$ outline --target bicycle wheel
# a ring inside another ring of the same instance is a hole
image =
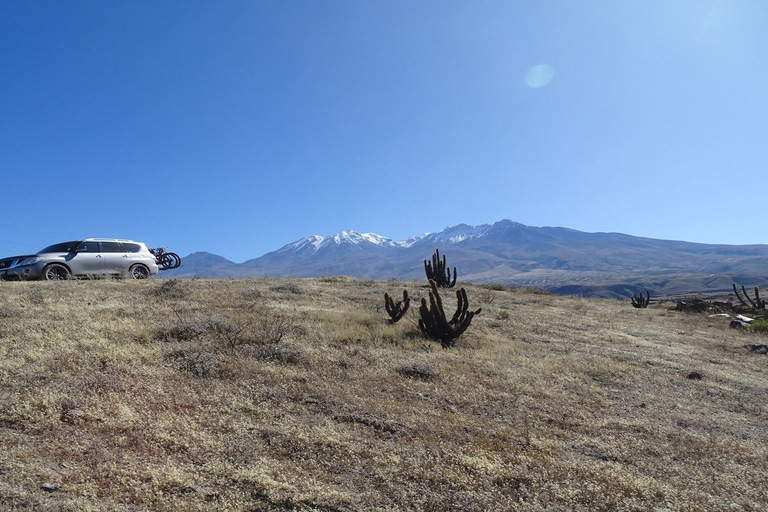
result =
[[[174,260],[170,257],[169,253],[163,253],[157,260],[157,264],[160,270],[167,270],[173,268]]]
[[[169,262],[169,267],[170,269],[177,268],[181,265],[181,258],[175,253],[170,252],[165,254],[168,256]]]

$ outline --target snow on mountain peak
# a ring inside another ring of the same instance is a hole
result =
[[[328,236],[313,235],[301,239],[280,249],[287,252],[306,251],[310,253],[314,253],[326,247],[347,245],[359,247],[366,245],[372,245],[380,247],[397,247],[398,244],[390,239],[374,233],[359,233],[353,230],[344,230],[334,235]]]
[[[345,230],[330,236],[311,235],[284,247],[282,251],[306,251],[313,254],[324,248],[330,247],[353,246],[362,250],[365,246],[374,246],[382,248],[408,248],[421,242],[426,242],[430,244],[452,244],[461,242],[468,239],[474,239],[488,235],[494,226],[507,223],[517,225],[508,221],[503,221],[494,225],[485,224],[474,226],[463,224],[448,227],[441,231],[434,233],[428,233],[410,237],[398,242],[375,233],[359,233],[353,230]]]
[[[289,244],[282,248],[282,250],[287,251],[299,251],[307,248],[311,252],[316,252],[319,248],[324,240],[324,237],[317,235],[310,235],[312,236],[305,237],[291,244]]]
[[[361,233],[351,230],[345,230],[329,238],[331,241],[337,245],[341,245],[343,243],[349,243],[356,245],[367,243],[379,246],[393,246],[396,244],[390,239],[374,233]]]

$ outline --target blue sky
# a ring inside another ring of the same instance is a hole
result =
[[[209,251],[237,261],[257,257],[309,234],[329,235],[345,229],[377,233],[397,240],[459,223],[482,224],[506,218],[534,226],[557,226],[699,242],[738,244],[766,243],[768,174],[768,4],[761,1],[385,1],[48,1],[0,2],[0,212],[2,216],[1,255],[32,252],[54,242],[88,236],[132,238],[179,252]]]

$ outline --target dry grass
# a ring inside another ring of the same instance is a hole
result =
[[[673,312],[660,306],[637,310],[622,302],[560,297],[500,287],[467,287],[471,308],[484,307],[455,348],[446,351],[417,333],[413,309],[396,325],[387,324],[382,294],[399,294],[405,286],[416,300],[427,293],[422,283],[358,281],[346,277],[312,280],[83,281],[56,283],[0,283],[0,510],[628,510],[765,510],[768,506],[767,463],[768,356],[749,352],[744,345],[768,342],[767,336],[730,330],[725,320]],[[51,493],[40,489],[45,482],[60,487]]]

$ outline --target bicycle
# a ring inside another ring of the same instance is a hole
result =
[[[164,248],[148,249],[155,257],[159,270],[167,270],[177,268],[181,265],[181,258],[176,253],[170,252],[166,252]]]

